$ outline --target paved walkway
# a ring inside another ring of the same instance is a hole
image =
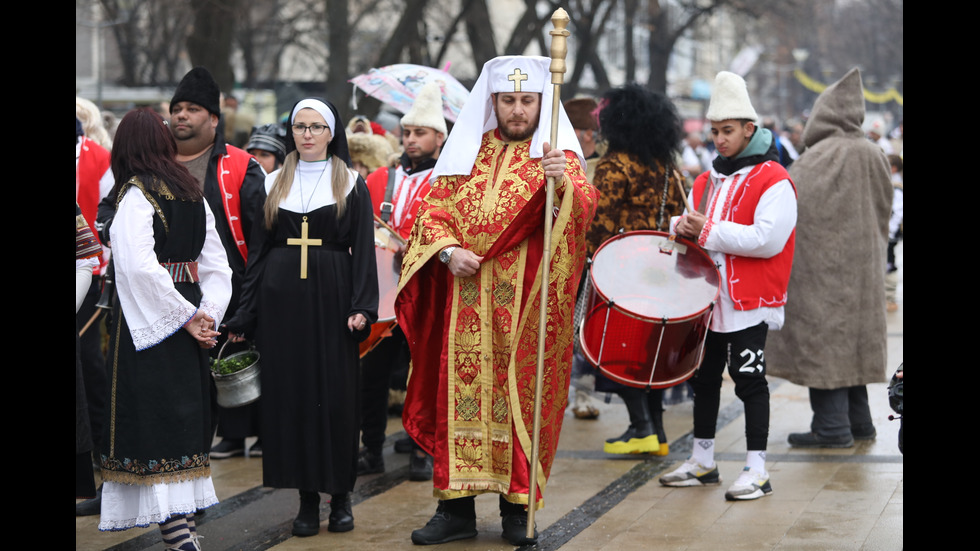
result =
[[[903,548],[903,457],[897,450],[898,421],[891,422],[885,383],[868,386],[878,439],[841,450],[798,450],[787,447],[787,435],[808,429],[810,414],[807,389],[779,379],[773,379],[768,462],[774,494],[751,502],[725,502],[724,491],[736,479],[745,459],[742,408],[726,375],[716,448],[723,483],[718,486],[698,488],[665,488],[656,479],[688,456],[690,450],[691,402],[667,407],[665,423],[672,454],[661,458],[614,457],[601,453],[603,439],[620,434],[629,423],[624,406],[616,401],[601,405],[601,416],[595,421],[576,420],[567,412],[557,456],[545,495],[546,507],[535,514],[541,535],[537,549],[570,551],[711,550],[725,549],[822,550],[899,550]],[[205,550],[418,550],[409,540],[411,531],[424,525],[436,508],[430,484],[407,481],[407,455],[395,454],[391,445],[401,428],[399,420],[391,419],[385,454],[387,473],[359,478],[354,496],[355,531],[337,535],[326,531],[327,504],[323,503],[321,534],[310,538],[291,537],[290,526],[299,506],[296,491],[261,488],[261,458],[239,458],[213,461],[213,478],[221,502],[198,520]],[[76,550],[163,550],[157,528],[102,534],[96,528],[99,517],[76,517]],[[501,538],[496,496],[477,497],[478,538],[434,547],[441,551],[514,549]],[[888,316],[888,376],[903,360],[903,307]]]

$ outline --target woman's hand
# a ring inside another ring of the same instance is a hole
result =
[[[359,313],[349,316],[347,325],[350,331],[353,332],[363,330],[367,327],[367,322],[365,316]]]
[[[209,349],[214,347],[217,342],[216,337],[221,334],[214,329],[215,320],[203,311],[198,309],[192,318],[185,323],[183,327],[198,343],[200,347]]]

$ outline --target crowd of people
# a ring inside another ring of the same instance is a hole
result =
[[[100,531],[158,525],[168,549],[200,550],[194,518],[217,502],[209,462],[247,454],[261,457],[263,486],[297,490],[299,507],[291,532],[302,538],[320,533],[320,494],[329,494],[328,532],[354,530],[351,496],[357,477],[385,472],[383,449],[391,392],[398,392],[405,433],[395,450],[410,454],[410,480],[433,482],[436,514],[409,537],[420,546],[476,537],[476,496],[497,494],[503,538],[517,546],[537,541],[527,510],[541,507],[567,406],[582,423],[597,417],[596,392],[619,395],[630,420],[625,432],[601,443],[606,454],[669,454],[663,420],[665,390],[658,385],[618,381],[581,350],[579,335],[589,278],[588,262],[606,241],[625,232],[655,232],[704,251],[718,269],[718,295],[701,341],[701,363],[677,399],[693,398],[693,453],[659,482],[672,488],[721,483],[713,449],[723,375],[726,368],[745,407],[746,467],[724,495],[729,501],[755,500],[774,492],[766,466],[769,419],[768,375],[776,375],[809,387],[814,417],[809,431],[790,435],[793,447],[843,447],[874,437],[865,385],[885,380],[884,322],[896,299],[886,293],[902,222],[902,156],[886,154],[865,135],[860,75],[856,69],[822,93],[797,138],[760,118],[742,76],[718,73],[705,117],[709,136],[687,131],[669,98],[631,83],[599,96],[553,103],[548,57],[502,56],[486,63],[454,125],[446,124],[439,85],[425,85],[393,133],[360,115],[345,124],[329,98],[300,99],[281,122],[254,126],[247,136],[226,130],[232,115],[208,69],[198,66],[183,76],[163,116],[148,107],[127,112],[111,139],[94,104],[76,97],[76,484],[76,515],[100,514]],[[251,348],[261,353],[261,399],[244,407],[219,407],[209,372],[215,356]],[[100,299],[107,310],[108,353],[103,352],[97,324]],[[540,412],[540,448],[531,465],[536,409]],[[535,404],[535,380],[541,372],[544,392]],[[549,323],[538,327],[544,299]],[[541,225],[552,199],[551,223]],[[843,273],[857,286],[839,285]],[[102,485],[95,487],[94,460]]]

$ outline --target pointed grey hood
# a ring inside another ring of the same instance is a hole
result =
[[[817,99],[805,127],[802,138],[806,146],[810,147],[827,137],[863,137],[862,125],[865,115],[862,81],[859,70],[855,67],[841,79],[827,88]]]

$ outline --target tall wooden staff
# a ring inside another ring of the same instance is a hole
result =
[[[542,261],[540,299],[539,338],[537,354],[532,451],[529,464],[529,501],[527,513],[527,539],[531,541],[535,540],[535,524],[534,520],[537,498],[537,488],[540,439],[541,407],[548,308],[548,292],[550,280],[550,260],[552,223],[554,204],[553,198],[556,181],[555,177],[547,177],[546,202],[544,213],[544,247]],[[570,20],[564,9],[558,8],[551,17],[554,28],[550,33],[552,37],[550,71],[554,88],[552,110],[550,144],[553,149],[557,149],[560,104],[560,90],[566,68],[565,59],[567,52],[566,38],[571,34],[566,28]]]

